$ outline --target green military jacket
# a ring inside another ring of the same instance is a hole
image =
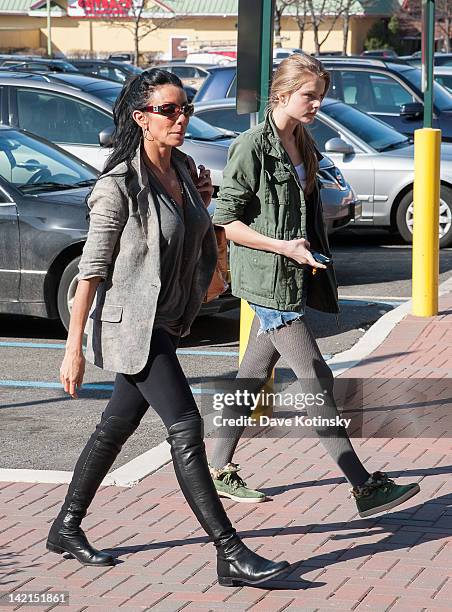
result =
[[[270,112],[265,121],[238,136],[229,149],[228,162],[223,174],[223,182],[217,199],[214,222],[223,225],[239,220],[263,235],[278,239],[288,240],[308,238],[312,249],[331,256],[324,224],[319,181],[313,192],[306,199],[295,169],[279,138]],[[284,256],[231,243],[230,259],[233,294],[255,304],[284,311],[299,311],[303,305],[304,266]],[[326,312],[335,313],[339,312],[336,277],[332,265],[326,270],[319,270],[317,274],[310,276],[307,303],[310,307]],[[307,225],[311,229],[308,237],[306,231]]]

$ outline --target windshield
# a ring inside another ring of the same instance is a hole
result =
[[[452,93],[451,93],[437,82],[434,81],[433,85],[434,103],[438,110],[442,111],[447,110],[452,110]],[[421,70],[414,68],[405,70],[401,74],[421,92]]]
[[[144,71],[142,69],[138,67],[128,63],[126,63],[123,65],[120,66],[122,67],[129,72],[136,74],[140,74]]]
[[[338,122],[362,140],[378,151],[382,151],[404,143],[407,144],[410,142],[408,138],[398,132],[392,127],[371,116],[348,105],[341,102],[335,102],[322,105],[321,110],[324,114]]]
[[[122,89],[122,85],[116,85],[112,83],[111,86],[106,87],[90,89],[85,90],[92,95],[112,105],[114,104],[118,96]]]
[[[199,140],[211,141],[223,139],[230,137],[218,128],[211,125],[195,116],[190,118],[190,121],[186,133],[186,138],[198,139]]]
[[[452,92],[452,72],[451,74],[443,75],[439,75],[435,74],[434,77],[437,82],[438,82],[449,91]]]
[[[53,65],[69,71],[78,71],[78,68],[77,68],[72,64],[68,62],[64,61],[60,61],[58,62],[54,62]]]
[[[63,152],[25,134],[11,130],[1,130],[0,135],[0,176],[25,194],[74,188],[90,184],[96,180],[97,174],[93,169],[67,155]]]

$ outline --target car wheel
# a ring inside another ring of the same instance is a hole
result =
[[[440,193],[439,224],[440,248],[452,245],[452,191],[449,187],[441,186]],[[398,207],[396,215],[396,223],[399,233],[406,242],[412,242],[413,220],[413,191],[409,191],[402,199]]]
[[[64,270],[62,274],[58,288],[57,299],[57,305],[58,311],[61,321],[66,329],[68,330],[71,311],[77,285],[76,277],[78,273],[78,265],[81,257],[78,257],[71,261]]]

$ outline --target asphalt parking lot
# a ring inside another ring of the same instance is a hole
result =
[[[3,451],[0,456],[0,468],[14,468],[72,470],[81,449],[98,421],[111,393],[115,375],[88,364],[84,384],[77,401],[65,396],[58,381],[58,373],[64,350],[65,331],[58,322],[0,315],[0,405],[1,413],[0,438]],[[307,313],[325,358],[352,347],[375,320],[410,297],[411,248],[385,233],[367,236],[361,232],[348,232],[334,238],[332,246],[337,265],[341,299],[341,314],[338,328],[335,317],[311,311]],[[199,405],[201,399],[201,383],[222,377],[234,377],[238,362],[239,308],[224,314],[198,318],[189,337],[182,340],[179,351],[180,360]],[[127,442],[114,467],[118,467],[160,443],[165,437],[165,429],[150,408],[133,438]],[[441,281],[452,275],[452,250],[441,251]],[[292,375],[281,361],[276,372],[277,378],[289,379]]]

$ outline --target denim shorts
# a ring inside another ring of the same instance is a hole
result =
[[[267,333],[283,327],[292,322],[300,319],[304,314],[304,309],[302,309],[298,312],[284,311],[269,308],[250,303],[250,307],[254,310],[260,322],[260,328],[258,332],[258,336],[263,333]]]
[[[310,280],[310,275],[309,271],[305,269],[303,273],[303,279],[302,302],[300,308],[297,312],[291,311],[283,311],[261,306],[249,302],[249,304],[259,319],[260,323],[260,328],[258,332],[258,336],[263,333],[267,333],[285,326],[297,320],[299,320],[304,316]]]

